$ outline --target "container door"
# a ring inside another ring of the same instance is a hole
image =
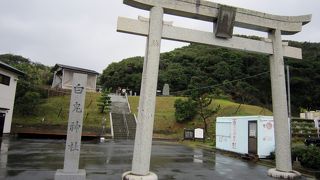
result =
[[[251,154],[257,154],[257,121],[249,121],[248,124],[248,153]]]
[[[0,113],[0,137],[2,137],[4,125],[5,119],[5,113]]]

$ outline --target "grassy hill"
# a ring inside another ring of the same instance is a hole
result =
[[[35,115],[26,116],[19,114],[14,114],[13,121],[13,128],[21,126],[28,127],[35,127],[39,129],[46,129],[50,131],[59,129],[65,131],[67,126],[69,109],[70,95],[63,96],[51,97],[42,101]],[[174,104],[175,100],[182,97],[157,97],[154,131],[155,137],[181,139],[183,134],[183,128],[189,128],[202,127],[203,125],[199,117],[197,117],[192,121],[185,123],[176,123],[174,114],[175,112]],[[90,92],[86,94],[86,100],[85,107],[83,132],[90,132],[101,133],[101,128],[102,120],[105,116],[106,120],[106,127],[110,129],[110,123],[109,114],[104,115],[98,112],[97,101],[100,95],[99,93],[92,93]],[[227,100],[219,99],[214,101],[213,106],[220,105],[221,109],[217,116],[253,115],[271,115],[272,113],[268,110],[257,106],[247,105],[242,105],[239,107],[239,104]],[[139,100],[139,96],[131,96],[129,100],[132,112],[137,115],[137,111]],[[215,116],[210,121],[209,133],[213,136],[214,134],[214,122]],[[240,109],[235,113],[238,108]]]
[[[157,97],[156,110],[155,116],[154,131],[154,136],[166,138],[166,137],[173,138],[181,139],[183,136],[183,128],[188,128],[203,127],[202,122],[198,116],[192,121],[185,123],[176,123],[174,115],[175,111],[174,104],[175,100],[179,98],[184,98],[182,97]],[[215,106],[220,105],[221,109],[217,116],[226,116],[249,115],[273,115],[270,111],[257,106],[247,105],[241,105],[239,110],[236,112],[239,107],[239,104],[226,100],[221,99],[217,99],[211,106]],[[132,112],[137,115],[137,110],[139,102],[139,96],[129,97],[129,101],[131,108]],[[209,132],[213,137],[214,131],[215,126],[214,121],[215,117],[211,117],[210,122]]]
[[[65,130],[68,122],[70,95],[61,96],[51,97],[47,99],[43,100],[43,101],[39,106],[36,114],[28,116],[23,115],[19,114],[14,114],[13,119],[13,125],[16,126],[39,127],[44,127],[49,126],[53,128],[60,128]],[[109,114],[105,115],[99,113],[97,105],[97,100],[100,95],[99,93],[87,92],[86,96],[84,118],[84,122],[83,131],[93,131],[98,133],[101,131],[102,123],[104,116],[107,120],[106,125],[107,128],[110,128]]]

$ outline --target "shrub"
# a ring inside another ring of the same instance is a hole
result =
[[[18,104],[16,107],[17,111],[24,115],[32,115],[36,113],[37,112],[37,108],[39,104],[41,99],[40,98],[40,94],[36,92],[26,92],[22,97],[17,100],[17,104]]]
[[[99,108],[100,113],[103,113],[110,110],[111,102],[111,97],[109,96],[111,89],[104,89],[101,93],[101,95],[97,101],[97,105]]]
[[[297,159],[298,159],[303,167],[312,169],[316,169],[316,170],[320,169],[320,148],[312,145],[308,146],[303,145],[299,145],[299,146],[292,147],[292,151],[291,155],[292,157],[292,161],[294,161]],[[267,158],[274,159],[275,159],[275,153],[273,152],[271,152],[270,156]]]
[[[181,123],[182,122],[188,121],[193,119],[193,118],[196,114],[197,113],[196,108],[196,102],[191,99],[188,98],[187,100],[179,99],[176,100],[174,104],[175,110],[175,115],[176,121]]]
[[[297,157],[303,167],[314,169],[320,169],[320,148],[315,146],[297,146],[292,148],[292,158],[294,161]]]

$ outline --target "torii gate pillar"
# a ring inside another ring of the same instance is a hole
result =
[[[270,56],[270,72],[271,78],[272,100],[273,109],[275,142],[276,146],[275,148],[276,160],[276,168],[271,169],[268,171],[268,175],[274,177],[279,178],[292,179],[296,177],[302,175],[298,172],[292,170],[291,153],[290,130],[288,113],[287,96],[286,92],[285,75],[284,64],[283,51],[282,44],[281,31],[276,29],[269,32],[269,37],[272,41],[274,54]]]
[[[147,40],[146,56],[144,62],[144,66],[142,78],[140,98],[137,125],[135,140],[133,159],[132,164],[132,171],[124,173],[122,179],[129,180],[157,180],[158,178],[156,174],[149,172],[151,152],[152,146],[152,141],[154,118],[156,99],[156,93],[157,87],[159,66],[160,54],[161,41],[163,28],[163,16],[164,10],[160,7],[153,7],[150,11],[149,34]]]

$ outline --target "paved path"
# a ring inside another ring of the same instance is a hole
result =
[[[108,95],[111,97],[111,102],[112,100],[111,107],[111,111],[112,113],[116,113],[123,114],[121,113],[129,114],[130,112],[127,101],[125,96],[120,96],[112,94]]]
[[[160,180],[168,180],[172,179],[183,180],[212,180],[235,179],[239,180],[264,179],[271,179],[266,174],[268,168],[254,163],[228,157],[201,149],[197,148],[190,148],[185,146],[162,142],[154,142],[152,147],[151,170],[157,174]],[[22,139],[5,139],[2,143],[0,163],[0,179],[17,180],[40,180],[53,179],[55,171],[63,167],[64,149],[64,140],[44,140]],[[86,169],[88,179],[97,180],[120,180],[122,173],[131,169],[131,165],[133,148],[133,141],[127,140],[122,141],[110,141],[105,143],[93,142],[83,142],[81,149],[80,168]]]

